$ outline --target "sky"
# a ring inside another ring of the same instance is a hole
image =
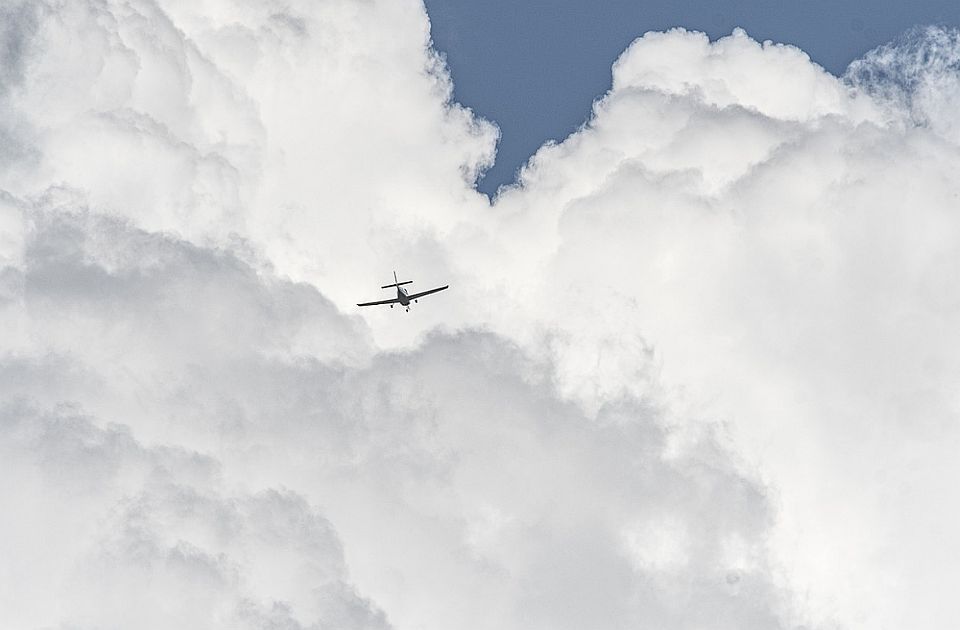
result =
[[[852,61],[915,26],[934,24],[960,26],[960,5],[949,0],[926,0],[919,2],[805,0],[789,2],[763,0],[650,2],[637,0],[606,0],[602,3],[586,0],[491,0],[483,3],[466,0],[426,0],[435,47],[444,53],[455,83],[455,99],[497,124],[501,132],[496,162],[479,181],[478,189],[493,196],[500,186],[513,184],[518,170],[546,140],[560,141],[589,119],[592,102],[610,89],[610,66],[631,41],[649,31],[660,31],[679,26],[706,33],[711,39],[722,38],[741,26],[757,41],[769,40],[796,45],[829,72],[840,77]]]
[[[0,627],[75,629],[131,628],[416,630],[753,629],[953,628],[960,625],[958,527],[960,317],[960,31],[943,25],[912,28],[865,52],[837,77],[801,49],[737,27],[718,39],[692,28],[657,29],[625,43],[604,72],[610,82],[576,132],[537,148],[514,184],[492,200],[474,185],[493,162],[501,129],[457,97],[457,74],[435,47],[427,8],[418,0],[206,0],[8,1],[0,8],[0,461]],[[415,290],[450,284],[406,310],[356,307],[378,297],[394,271]]]

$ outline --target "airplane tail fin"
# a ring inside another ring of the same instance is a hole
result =
[[[412,283],[414,281],[404,281],[402,282],[398,281],[396,271],[393,272],[395,283],[382,286],[381,288],[384,289],[388,288],[397,287],[408,284]]]

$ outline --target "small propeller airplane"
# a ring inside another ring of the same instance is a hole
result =
[[[386,285],[380,288],[385,289],[396,287],[397,291],[397,297],[392,299],[362,303],[358,303],[357,306],[389,305],[393,309],[393,305],[398,303],[406,308],[406,312],[410,310],[410,302],[416,303],[419,298],[447,289],[449,285],[410,295],[401,287],[414,281],[398,281],[396,272],[394,270],[394,277],[395,283]]]

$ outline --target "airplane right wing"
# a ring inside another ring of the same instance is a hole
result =
[[[395,298],[393,299],[363,303],[356,304],[360,307],[366,306],[381,305],[397,303],[400,301]]]
[[[414,294],[406,296],[411,300],[417,299],[446,289],[450,286],[445,284],[445,286]]]

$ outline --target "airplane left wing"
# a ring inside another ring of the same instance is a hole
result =
[[[447,289],[450,285],[445,285],[445,286],[414,294],[406,296],[408,299],[412,300],[431,294]]]
[[[400,301],[395,298],[393,299],[363,303],[359,303],[356,305],[362,307],[365,306],[382,305],[398,303]]]

